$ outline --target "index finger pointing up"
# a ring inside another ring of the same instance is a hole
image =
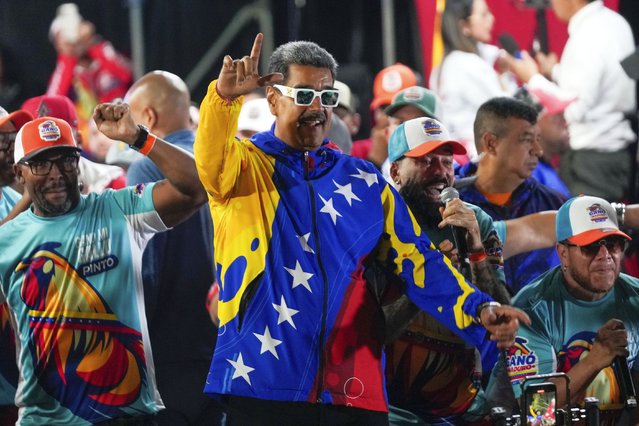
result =
[[[260,61],[259,60],[261,49],[263,38],[263,34],[259,32],[256,36],[251,52],[250,57],[252,61],[256,64]]]

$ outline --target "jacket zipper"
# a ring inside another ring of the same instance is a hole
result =
[[[317,388],[317,403],[321,403],[322,399],[321,394],[324,388],[325,362],[325,356],[324,339],[326,323],[326,317],[328,293],[326,272],[322,262],[320,242],[318,232],[317,225],[316,206],[313,188],[309,180],[310,162],[309,151],[304,151],[304,174],[305,180],[309,189],[311,205],[312,229],[316,245],[316,256],[321,271],[323,282],[323,296],[320,335],[319,340],[319,378]]]

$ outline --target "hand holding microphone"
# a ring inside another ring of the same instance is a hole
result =
[[[443,218],[438,227],[443,228],[449,225],[453,238],[453,243],[458,252],[458,256],[461,264],[460,270],[466,278],[470,280],[470,263],[469,254],[483,250],[479,227],[474,212],[469,208],[460,200],[458,191],[452,187],[448,187],[441,191],[440,199],[444,205],[440,210]]]
[[[507,65],[510,71],[512,71],[522,82],[527,83],[535,74],[539,73],[539,67],[533,58],[525,50],[521,50],[514,38],[509,33],[502,33],[499,37],[500,46],[509,54],[499,56]]]

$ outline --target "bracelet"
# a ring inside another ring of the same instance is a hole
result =
[[[498,302],[494,301],[488,301],[490,302],[485,302],[480,304],[477,308],[476,314],[477,322],[477,323],[481,325],[482,324],[481,317],[481,313],[484,308],[488,308],[499,307],[502,305]]]
[[[625,220],[626,204],[624,203],[618,203],[614,202],[616,203],[611,203],[611,205],[615,211],[617,216],[618,226],[622,228],[625,224]]]
[[[139,133],[135,141],[130,147],[144,155],[148,155],[153,148],[157,139],[157,137],[151,133],[149,131],[145,126],[138,124]]]
[[[487,255],[484,249],[480,251],[472,253],[469,254],[469,258],[470,262],[475,262],[473,263],[484,261],[487,257]]]

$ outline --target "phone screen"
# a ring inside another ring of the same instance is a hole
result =
[[[552,383],[535,383],[527,386],[525,392],[525,404],[527,423],[528,426],[545,426],[556,425],[556,415],[555,411],[556,401],[556,386]]]

